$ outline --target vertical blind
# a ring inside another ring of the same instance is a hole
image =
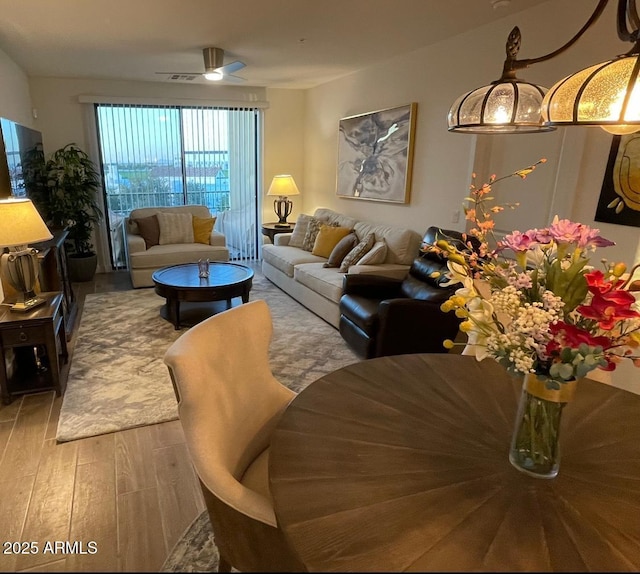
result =
[[[133,208],[203,204],[217,217],[215,229],[224,233],[232,259],[258,259],[258,239],[257,216],[259,208],[258,173],[259,110],[243,108],[105,104],[96,104],[95,109],[102,170],[104,180],[105,208],[110,236],[113,268],[125,267],[123,222]]]

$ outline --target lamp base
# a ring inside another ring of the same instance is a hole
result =
[[[286,218],[290,215],[292,210],[293,202],[284,196],[280,196],[278,200],[274,200],[274,210],[279,219],[278,224],[283,226],[288,227],[288,222],[287,224]]]
[[[274,227],[279,229],[284,228],[288,229],[289,227],[290,229],[291,225],[290,223],[278,223],[274,224]]]

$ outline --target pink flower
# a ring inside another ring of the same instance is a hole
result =
[[[596,247],[606,247],[615,245],[615,243],[598,235],[599,229],[590,228],[583,224],[580,231],[581,235],[577,246],[581,248]]]
[[[547,230],[541,230],[547,233],[555,240],[559,243],[577,244],[578,248],[599,247],[608,247],[616,244],[598,235],[600,229],[594,229],[582,224],[563,219],[555,221]]]
[[[551,243],[554,239],[551,235],[549,229],[545,228],[546,229],[539,230],[537,229],[531,230],[531,233],[535,233],[535,241],[542,245],[547,245]]]
[[[499,242],[499,250],[502,250],[506,248],[513,250],[515,252],[524,252],[538,245],[534,234],[529,235],[531,232],[522,233],[516,230],[505,236],[501,242]]]
[[[581,229],[582,225],[565,219],[555,221],[547,230],[550,236],[559,243],[578,243],[582,235]]]

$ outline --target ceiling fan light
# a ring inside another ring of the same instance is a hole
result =
[[[209,80],[210,81],[219,81],[223,79],[223,75],[221,72],[217,71],[212,71],[204,74],[205,79]]]
[[[640,64],[637,54],[622,57],[581,70],[559,81],[549,90],[542,103],[542,115],[546,124],[559,126],[568,125],[600,126],[610,133],[619,134],[631,133],[640,130],[640,86],[638,79]]]
[[[471,133],[526,133],[550,131],[555,127],[543,125],[540,111],[543,98],[546,92],[546,88],[516,79],[502,79],[463,95],[454,102],[448,114],[448,131]]]

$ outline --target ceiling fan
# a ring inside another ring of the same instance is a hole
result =
[[[206,79],[210,81],[218,81],[222,80],[230,82],[242,82],[246,79],[232,74],[240,70],[245,67],[244,63],[238,60],[232,62],[228,64],[224,65],[224,50],[220,48],[212,47],[203,49],[204,65],[205,68],[204,72],[156,72],[156,74],[170,74],[196,76],[201,75]]]

